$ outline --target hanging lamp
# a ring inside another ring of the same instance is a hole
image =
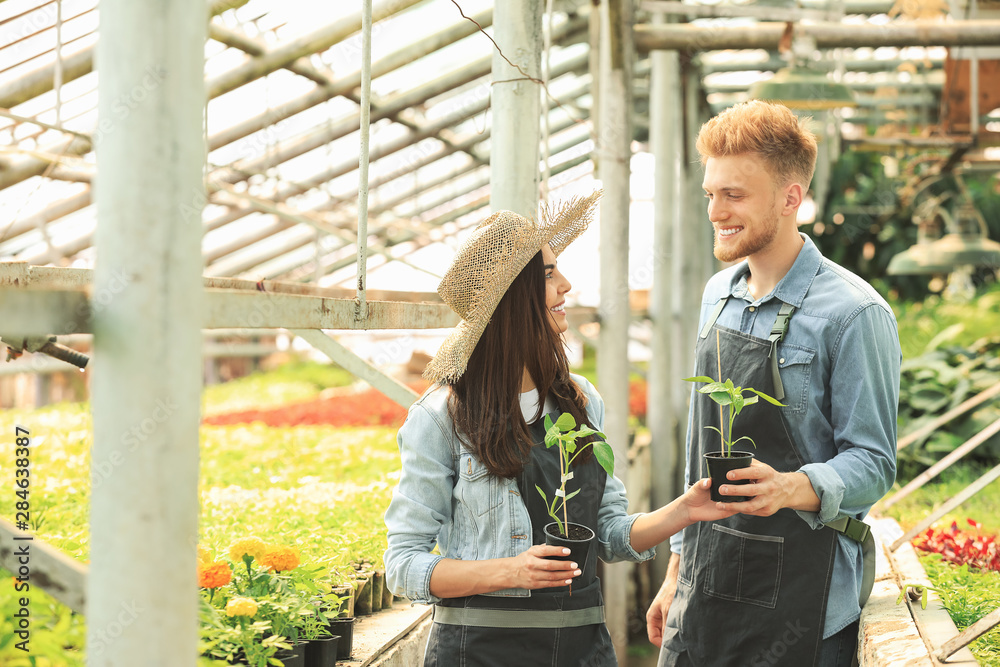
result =
[[[981,214],[968,197],[964,197],[953,218],[944,208],[937,208],[933,215],[944,220],[945,235],[931,241],[922,224],[918,226],[918,243],[907,250],[894,256],[887,267],[887,273],[891,275],[918,274],[943,274],[950,273],[963,266],[988,266],[995,270],[1000,267],[1000,244],[988,238],[987,226]]]
[[[815,40],[795,29],[795,24],[788,22],[779,44],[779,52],[791,62],[789,66],[779,69],[772,78],[753,83],[748,92],[749,97],[778,103],[793,109],[814,110],[825,110],[842,107],[856,107],[857,103],[850,89],[842,83],[833,81],[828,75],[809,66],[809,60],[816,49]]]

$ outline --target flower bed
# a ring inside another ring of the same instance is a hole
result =
[[[227,425],[259,422],[274,427],[323,424],[335,426],[389,426],[397,428],[402,425],[407,411],[374,388],[358,392],[346,393],[329,397],[322,397],[272,408],[246,410],[208,416],[204,420],[205,425]],[[426,383],[411,385],[420,394],[426,387]]]
[[[327,426],[269,427],[256,423],[248,426],[201,427],[200,487],[201,493],[200,540],[213,558],[200,574],[206,600],[213,599],[215,610],[203,608],[202,623],[233,643],[238,624],[217,603],[237,597],[234,585],[247,575],[241,559],[226,561],[229,548],[239,537],[256,536],[266,543],[292,549],[302,563],[289,571],[282,569],[293,561],[292,551],[275,551],[254,564],[252,577],[266,572],[276,588],[269,595],[296,590],[298,599],[315,600],[336,583],[351,581],[355,562],[368,561],[379,569],[386,542],[382,518],[398,476],[399,464],[394,428],[334,428]],[[90,411],[86,404],[55,406],[28,413],[19,411],[0,412],[0,428],[12,433],[14,424],[29,425],[36,440],[32,462],[32,533],[82,562],[88,559],[89,476],[92,432]],[[11,613],[19,597],[9,573],[0,572],[6,583],[0,583],[0,663],[6,667],[83,667],[84,619],[32,586],[30,609],[33,623],[31,660],[9,642]],[[272,603],[258,602],[258,613],[247,624],[274,622]],[[15,495],[0,495],[0,515],[13,520]],[[13,441],[0,442],[0,460],[13,460]],[[292,602],[281,600],[291,614]],[[219,635],[205,639],[216,643]],[[272,632],[257,626],[253,631]],[[226,569],[232,580],[225,583]]]

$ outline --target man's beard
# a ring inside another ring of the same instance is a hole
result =
[[[722,262],[735,262],[758,252],[767,247],[777,235],[779,224],[779,218],[777,212],[772,212],[770,216],[764,219],[753,221],[751,225],[746,225],[737,235],[741,237],[738,242],[721,246],[719,242],[720,238],[718,229],[715,232],[714,256]]]

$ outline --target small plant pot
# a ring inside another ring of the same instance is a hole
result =
[[[371,595],[371,608],[373,613],[381,610],[382,606],[384,582],[384,571],[377,570],[372,573],[370,581],[370,586],[372,590]]]
[[[357,580],[357,587],[355,598],[355,613],[358,617],[372,614],[372,591],[373,587],[370,578],[366,577],[359,577]]]
[[[544,529],[546,540],[546,545],[570,548],[570,554],[566,556],[551,556],[550,559],[576,562],[581,571],[586,572],[587,568],[595,542],[595,532],[586,526],[571,522],[566,523],[568,536],[562,535],[559,531],[559,524],[553,522],[546,525]],[[590,582],[580,582],[585,584]]]
[[[274,657],[282,662],[285,667],[305,667],[305,647],[301,645],[296,645],[290,650],[286,650],[282,649],[275,653]]]
[[[754,496],[730,495],[721,495],[718,490],[722,484],[737,485],[749,484],[751,480],[727,480],[727,473],[732,470],[750,467],[754,455],[744,451],[734,451],[728,457],[722,452],[712,452],[704,454],[705,459],[712,482],[710,492],[711,500],[722,502],[744,502],[749,500]]]
[[[342,585],[333,588],[332,592],[342,599],[339,608],[333,611],[335,615],[347,617],[353,617],[355,614],[355,591],[353,587],[349,585]]]
[[[347,659],[351,657],[353,649],[353,628],[356,618],[337,618],[330,622],[329,626],[329,630],[332,634],[340,637],[338,644],[336,656],[338,660]]]
[[[383,579],[382,602],[382,609],[389,609],[392,607],[393,601],[394,596],[388,586],[387,577]]]
[[[312,640],[306,645],[305,656],[305,667],[334,667],[337,659],[339,636],[335,635],[334,636],[321,638]]]

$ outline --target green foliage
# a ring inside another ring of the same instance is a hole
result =
[[[85,661],[83,650],[85,643],[86,628],[83,616],[76,614],[37,587],[33,581],[28,582],[30,588],[26,591],[15,591],[11,573],[0,568],[0,663],[6,667],[84,667]],[[20,610],[19,599],[25,597],[29,600],[30,636],[27,646],[30,652],[23,651],[16,645],[23,640],[14,633],[17,629],[14,614]]]
[[[1000,606],[1000,572],[975,572],[966,565],[958,567],[943,561],[937,553],[919,557],[927,576],[958,629],[963,630],[984,616]],[[968,646],[981,665],[1000,665],[1000,626],[990,631]]]
[[[961,491],[987,471],[993,463],[972,464],[960,462],[944,471],[938,478],[926,484],[917,491],[887,509],[877,511],[882,515],[894,518],[906,529],[920,522],[934,509]],[[942,517],[938,523],[945,525],[956,522],[964,526],[966,517],[973,517],[982,524],[982,531],[987,534],[1000,534],[1000,484],[993,483],[987,486],[955,510]],[[896,482],[894,490],[898,490],[903,481]]]
[[[735,417],[746,407],[757,403],[759,397],[776,406],[785,406],[776,399],[756,389],[735,386],[731,379],[727,378],[724,382],[716,381],[712,378],[707,376],[698,376],[683,379],[689,382],[708,383],[703,387],[697,389],[699,393],[706,394],[717,404],[728,408],[728,429],[724,431],[712,426],[704,426],[719,433],[722,440],[723,450],[728,458],[731,454],[733,445],[743,440],[747,440],[756,447],[754,441],[748,436],[742,436],[734,441],[732,434]],[[744,396],[744,392],[753,392],[754,396]],[[722,424],[724,429],[727,424]]]
[[[954,334],[945,329],[932,343],[932,350],[914,358],[904,360],[901,369],[900,394],[898,419],[900,438],[915,431],[935,418],[1000,381],[1000,336],[982,339],[970,347],[949,346],[946,341]],[[1000,418],[1000,400],[993,399],[956,418],[927,436],[898,451],[899,477],[910,479]],[[973,461],[995,461],[1000,452],[1000,435],[995,435],[965,457]]]
[[[1000,330],[1000,284],[996,284],[980,289],[970,302],[958,302],[945,300],[933,294],[922,301],[912,302],[897,300],[889,301],[897,317],[900,342],[904,359],[910,359],[944,346],[971,347],[982,339],[997,335]]]
[[[536,489],[547,506],[549,515],[555,520],[562,535],[567,535],[567,528],[564,524],[567,520],[567,501],[579,493],[580,489],[567,494],[566,485],[570,472],[570,466],[587,447],[592,447],[595,458],[609,476],[614,476],[614,453],[610,445],[603,440],[606,436],[584,424],[577,429],[576,419],[569,413],[562,413],[554,424],[547,414],[544,419],[545,433],[544,440],[547,448],[558,446],[560,455],[561,482],[550,504],[544,491],[536,484]],[[594,439],[581,445],[576,444],[579,438],[589,438],[597,435],[601,440]],[[563,514],[563,520],[558,516],[561,510]]]
[[[299,361],[285,364],[273,370],[259,372],[221,384],[206,386],[203,391],[203,414],[208,415],[252,409],[260,409],[314,398],[324,389],[349,385],[357,380],[349,372],[334,364],[326,364]]]

